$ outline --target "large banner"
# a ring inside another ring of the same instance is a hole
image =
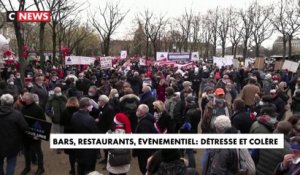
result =
[[[101,57],[100,59],[100,63],[101,69],[110,69],[112,66],[112,60],[115,58],[111,57]]]
[[[168,60],[171,61],[175,61],[186,62],[191,61],[191,53],[168,53]]]
[[[51,126],[52,124],[46,121],[45,121],[30,117],[31,116],[24,116],[29,126],[29,128],[26,132],[27,135],[34,138],[34,137],[39,139],[48,141],[50,136],[51,128]]]
[[[290,60],[285,60],[285,62],[283,64],[282,68],[283,70],[287,69],[287,70],[295,73],[296,72],[297,72],[299,65],[299,63],[298,62],[288,61]]]
[[[227,56],[223,57],[213,57],[213,63],[215,64],[220,68],[223,66],[228,66],[233,65],[233,57],[231,56]]]
[[[168,52],[157,52],[156,57],[156,61],[166,61],[168,58]]]
[[[95,58],[94,57],[90,57],[76,56],[66,56],[65,59],[65,65],[87,65],[94,64],[95,60]]]

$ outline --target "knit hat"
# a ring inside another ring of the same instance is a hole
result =
[[[114,122],[117,126],[117,129],[119,125],[124,127],[121,128],[125,130],[125,133],[131,133],[131,125],[129,120],[127,116],[123,113],[117,113],[114,118]]]

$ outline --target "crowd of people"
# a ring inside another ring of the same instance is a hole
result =
[[[28,65],[25,72],[25,84],[21,81],[20,74],[13,65],[8,65],[1,71],[0,94],[0,162],[0,175],[13,175],[16,165],[16,159],[19,152],[25,156],[25,167],[21,174],[25,175],[31,172],[31,164],[37,164],[38,168],[35,174],[40,175],[45,172],[41,142],[38,138],[28,136],[23,133],[29,128],[23,116],[28,116],[42,120],[51,119],[53,133],[102,133],[119,134],[142,133],[161,134],[176,133],[180,134],[193,133],[283,133],[285,137],[285,144],[284,149],[206,149],[202,156],[202,162],[196,162],[195,156],[196,150],[190,149],[145,149],[141,150],[111,149],[102,150],[92,149],[74,149],[56,150],[56,154],[68,154],[70,166],[69,174],[85,175],[95,171],[97,160],[106,165],[104,169],[111,175],[126,175],[130,170],[132,157],[137,157],[140,174],[157,175],[193,175],[197,174],[210,175],[250,174],[267,175],[300,174],[300,75],[287,70],[263,72],[254,68],[235,68],[230,66],[219,68],[214,65],[198,64],[188,69],[161,66],[141,67],[135,64],[129,68],[121,63],[108,70],[101,70],[99,66],[53,66],[49,61],[43,69],[37,62]],[[289,107],[292,112],[292,116],[285,115]],[[6,159],[6,170],[2,167]],[[202,172],[196,170],[200,165]]]

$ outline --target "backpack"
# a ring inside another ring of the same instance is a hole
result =
[[[225,101],[224,99],[224,104],[223,106],[215,105],[214,106],[212,112],[212,117],[210,123],[210,128],[214,130],[215,126],[214,128],[214,123],[217,117],[221,115],[231,116],[229,115],[229,111]]]
[[[237,149],[238,163],[238,175],[254,175],[256,174],[256,170],[254,162],[248,150],[246,149]]]

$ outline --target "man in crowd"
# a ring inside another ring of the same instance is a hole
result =
[[[143,104],[140,104],[136,112],[136,114],[139,120],[135,133],[140,134],[150,134],[157,133],[157,132],[154,126],[155,119],[152,114],[149,113],[149,108],[147,105]],[[146,167],[148,158],[156,151],[152,149],[144,149],[142,150],[134,149],[134,156],[137,156],[138,158],[138,162],[140,170],[141,171],[143,175],[145,175],[146,171],[147,171]]]
[[[25,175],[30,172],[31,168],[31,158],[32,154],[37,154],[38,168],[36,172],[35,175],[39,175],[43,174],[45,170],[44,169],[43,154],[41,146],[41,140],[40,140],[35,137],[33,137],[33,138],[29,136],[25,138],[24,143],[24,147],[25,165],[25,169],[21,172],[23,173],[20,174]],[[24,116],[32,117],[33,118],[46,121],[46,118],[43,109],[34,102],[34,94],[26,92],[24,94],[22,98],[24,107],[21,110]]]
[[[79,111],[73,114],[71,121],[71,125],[73,129],[74,133],[83,133],[81,134],[97,133],[98,130],[94,118],[89,115],[89,112],[91,112],[93,107],[91,103],[89,98],[83,97],[80,101],[80,107]],[[95,170],[97,154],[97,150],[91,149],[77,149],[75,154],[77,159],[78,165],[78,175],[86,175],[86,174]]]
[[[48,100],[48,92],[45,86],[43,80],[44,82],[44,78],[43,76],[39,76],[35,78],[35,83],[30,92],[38,95],[39,99],[39,105],[44,111]]]
[[[17,153],[21,150],[23,143],[23,136],[28,127],[28,125],[25,120],[22,114],[18,110],[13,109],[14,99],[12,95],[8,94],[3,94],[0,99],[1,104],[0,109],[0,138],[1,142],[0,143],[0,174],[2,175],[6,174],[9,175],[13,175],[15,169],[17,158]],[[6,173],[4,173],[3,167],[5,157],[6,159]]]

